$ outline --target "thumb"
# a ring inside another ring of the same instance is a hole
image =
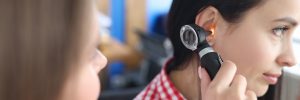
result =
[[[201,75],[201,94],[203,98],[205,94],[204,94],[206,91],[208,87],[211,82],[211,80],[207,72],[204,68],[199,67],[198,69],[198,73],[202,74]],[[199,71],[200,69],[200,73]]]

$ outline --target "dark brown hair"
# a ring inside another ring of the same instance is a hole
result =
[[[84,40],[86,38],[79,24],[86,15],[83,14],[88,0],[1,0],[0,3],[0,50],[0,100],[55,100],[59,99],[65,82],[68,77],[78,69],[77,63],[82,52],[80,48],[83,46]]]

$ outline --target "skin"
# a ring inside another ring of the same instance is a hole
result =
[[[209,44],[217,51],[225,62],[223,64],[214,80],[211,80],[208,76],[205,70],[195,67],[198,63],[194,60],[193,60],[181,66],[189,66],[185,70],[179,71],[174,71],[170,73],[171,79],[186,98],[191,99],[197,99],[201,98],[207,100],[221,100],[244,99],[249,99],[251,100],[256,99],[256,96],[263,96],[266,92],[269,84],[276,84],[267,80],[265,76],[274,75],[281,75],[283,67],[296,65],[296,63],[292,48],[292,35],[296,33],[300,28],[297,23],[300,23],[300,12],[298,14],[300,1],[296,0],[283,1],[281,0],[268,0],[262,4],[248,11],[238,23],[230,23],[224,20],[218,11],[218,10],[213,7],[209,7],[197,15],[195,23],[200,26],[201,26],[207,30],[213,30],[215,35],[211,35],[208,39]],[[191,77],[194,79],[199,76],[201,79],[201,86],[199,86],[200,80],[196,82],[192,80],[181,81],[187,77]],[[185,86],[184,84],[195,84],[194,87]],[[201,93],[198,92],[201,87]],[[198,71],[199,74],[194,75]],[[185,74],[193,72],[193,74]],[[183,74],[189,76],[182,76]],[[195,88],[198,84],[199,87]],[[194,59],[198,59],[195,56]]]
[[[81,57],[82,62],[79,69],[77,73],[68,79],[65,85],[65,88],[63,89],[62,100],[96,100],[99,96],[101,88],[100,81],[98,75],[99,72],[105,67],[107,63],[107,59],[97,48],[99,42],[99,38],[98,29],[96,7],[90,1],[90,6],[88,6],[86,14],[90,17],[88,18],[81,19],[85,22],[83,27],[85,33],[89,33],[88,36],[87,43],[85,47],[83,47],[83,53]]]

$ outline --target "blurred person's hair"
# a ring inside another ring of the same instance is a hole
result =
[[[74,74],[79,67],[79,61],[82,51],[82,47],[87,36],[84,35],[82,24],[84,24],[82,19],[86,16],[85,12],[87,7],[87,0],[0,0],[0,80],[0,100],[55,100],[59,99],[62,92],[63,86],[67,78]]]

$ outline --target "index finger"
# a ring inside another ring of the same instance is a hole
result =
[[[233,62],[229,61],[224,61],[220,68],[220,69],[217,73],[215,78],[213,79],[211,84],[215,86],[228,87],[230,86],[231,82],[232,82],[237,70],[236,66]]]

